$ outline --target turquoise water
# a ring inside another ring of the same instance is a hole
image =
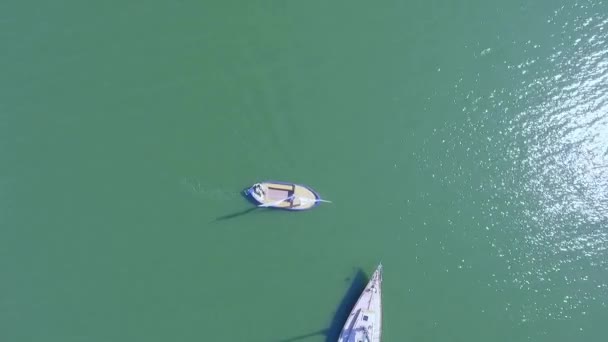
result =
[[[107,2],[87,5],[75,2],[0,3],[0,71],[0,307],[0,341],[284,341],[302,336],[305,341],[331,341],[356,291],[380,261],[385,265],[383,338],[387,341],[604,341],[608,293],[608,101],[608,8],[602,1],[523,2],[389,2],[373,5],[361,2],[157,2]],[[305,183],[333,202],[303,213],[256,210],[239,194],[243,188],[265,178]]]

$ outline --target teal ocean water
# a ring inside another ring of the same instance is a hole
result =
[[[608,5],[602,1],[387,1],[383,2],[265,1],[233,2],[187,1],[164,2],[2,2],[0,11],[0,341],[90,342],[149,341],[332,341],[358,291],[379,262],[384,264],[384,341],[605,341],[608,314]],[[242,188],[266,178],[308,184],[333,203],[300,213],[256,209],[240,195]]]

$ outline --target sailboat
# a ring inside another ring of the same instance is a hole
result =
[[[382,265],[380,264],[375,271],[348,317],[339,337],[338,342],[381,342],[381,337],[382,306],[381,301]]]

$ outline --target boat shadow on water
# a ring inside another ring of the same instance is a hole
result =
[[[320,330],[277,341],[278,342],[292,342],[301,341],[315,336],[324,335],[326,342],[334,342],[338,340],[340,334],[344,324],[369,280],[362,269],[357,269],[355,275],[346,281],[350,280],[350,285],[344,296],[340,302],[327,329]]]
[[[255,206],[247,209],[236,212],[235,212],[228,214],[215,218],[212,222],[224,221],[246,215],[250,213],[252,213],[259,210],[260,209],[264,209],[257,206],[257,202],[249,195],[248,195],[246,191],[247,189],[244,190],[240,192],[240,193],[242,197]]]
[[[261,209],[257,207],[252,207],[254,208],[248,208],[248,209],[232,213],[215,218],[213,221],[214,222],[222,221],[230,219],[239,217],[253,212],[259,209]]]

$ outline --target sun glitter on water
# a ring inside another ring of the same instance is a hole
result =
[[[520,51],[526,52],[521,62],[494,65],[478,75],[475,82],[500,68],[517,86],[491,90],[486,93],[478,93],[466,87],[466,74],[455,86],[454,97],[462,100],[462,110],[469,118],[464,126],[448,126],[440,130],[434,139],[448,139],[444,163],[453,155],[466,155],[466,161],[452,161],[451,169],[462,170],[462,174],[449,175],[440,180],[447,186],[458,183],[460,179],[470,179],[460,187],[486,194],[488,201],[478,204],[481,214],[479,230],[483,230],[498,256],[506,260],[507,268],[504,276],[495,275],[490,285],[500,291],[517,289],[524,299],[517,308],[507,305],[506,310],[515,310],[523,323],[536,320],[553,319],[562,320],[585,314],[590,306],[608,307],[608,47],[608,16],[598,3],[589,2],[559,9],[546,21],[552,33],[549,40],[556,43],[548,49],[538,49],[539,45],[530,40],[519,43]],[[492,45],[475,54],[474,58],[497,57]],[[485,171],[488,178],[475,180],[475,167]],[[468,137],[464,143],[451,139],[458,136]]]

